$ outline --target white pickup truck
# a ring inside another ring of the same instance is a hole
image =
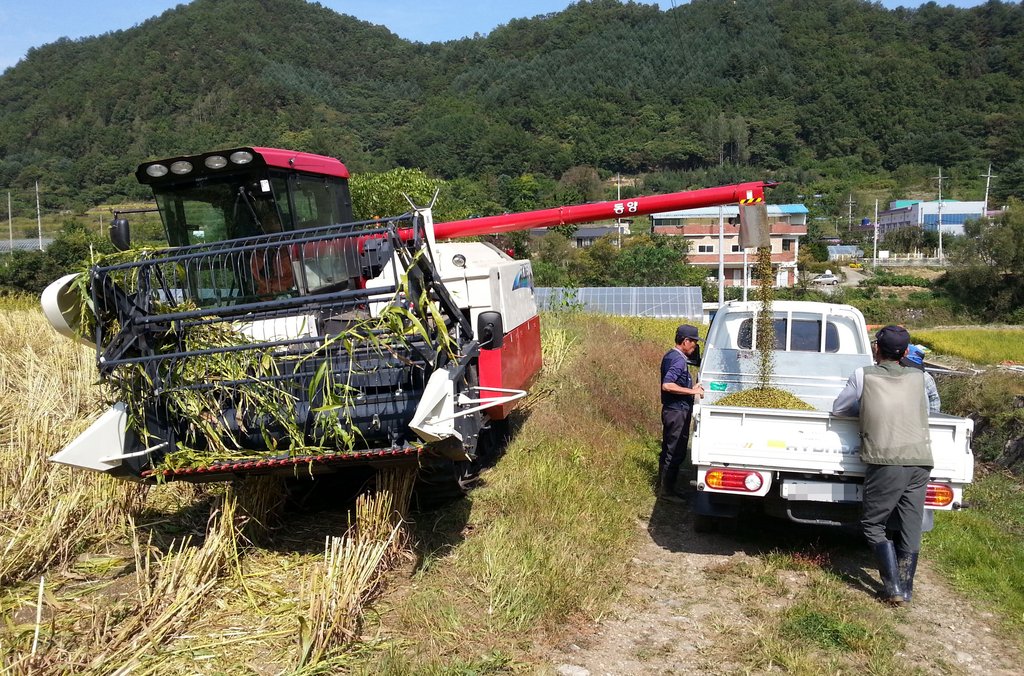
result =
[[[856,368],[873,363],[867,329],[862,313],[852,306],[817,302],[777,301],[773,305],[775,344],[772,386],[789,391],[815,408],[811,411],[720,406],[714,403],[728,394],[755,387],[759,381],[755,323],[759,302],[729,302],[718,310],[711,325],[699,374],[707,395],[695,408],[691,457],[697,471],[696,484],[698,491],[693,507],[695,530],[708,530],[722,520],[735,518],[748,506],[797,522],[826,525],[853,525],[859,518],[865,465],[860,458],[859,420],[830,414],[833,401]],[[971,439],[974,421],[943,414],[930,414],[929,425],[935,466],[928,487],[924,528],[930,529],[934,510],[961,509],[963,489],[973,478]]]

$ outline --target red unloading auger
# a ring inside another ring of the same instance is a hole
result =
[[[733,204],[747,205],[764,202],[764,190],[777,184],[760,181],[658,195],[632,198],[484,217],[433,224],[437,239],[497,234],[535,228],[577,224],[670,211]],[[400,229],[399,234],[403,240],[413,239],[413,229]]]

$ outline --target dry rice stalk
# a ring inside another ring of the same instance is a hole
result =
[[[0,585],[23,581],[55,565],[66,562],[91,543],[125,532],[125,516],[140,505],[144,489],[85,472],[75,472],[50,464],[46,459],[78,434],[101,407],[98,390],[92,385],[93,358],[87,349],[60,336],[47,327],[40,311],[9,311],[0,314]],[[34,336],[30,344],[24,338]]]
[[[231,485],[231,492],[237,501],[237,506],[242,518],[241,535],[249,542],[255,545],[263,544],[272,532],[280,526],[281,514],[285,503],[286,489],[284,477],[271,475],[261,475],[257,476],[247,476]]]
[[[384,572],[402,552],[405,544],[402,526],[409,506],[416,470],[409,467],[378,471],[376,491],[358,496],[348,536],[326,538],[324,562],[315,568],[307,582],[305,595],[309,600],[308,616],[300,619],[300,667],[318,663],[330,650],[355,640],[360,625],[362,609],[380,588]]]
[[[225,498],[220,510],[211,514],[206,539],[201,547],[191,547],[187,538],[161,556],[155,556],[152,546],[142,547],[137,536],[133,539],[139,595],[137,611],[129,614],[110,634],[100,637],[101,645],[88,648],[90,654],[102,650],[89,664],[89,671],[119,674],[136,673],[144,664],[144,658],[185,627],[202,607],[229,563],[237,558],[237,532],[235,526],[235,501]]]
[[[376,492],[370,497],[365,495],[358,497],[356,505],[356,516],[352,525],[357,529],[363,539],[375,540],[387,537],[395,528],[403,525],[407,516],[417,473],[416,468],[397,468],[377,471]],[[395,535],[388,556],[387,566],[403,552],[407,543],[405,529],[399,529]]]
[[[384,562],[398,529],[397,525],[392,531],[392,536],[382,541],[365,541],[357,537],[327,537],[325,545],[325,556],[322,565],[315,567],[306,584],[306,595],[309,599],[308,618],[300,618],[300,651],[299,666],[316,664],[332,649],[350,642],[357,637],[362,607],[376,589],[380,581]]]

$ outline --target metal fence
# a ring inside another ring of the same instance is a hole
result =
[[[702,288],[698,287],[680,287],[542,287],[535,289],[538,306],[541,310],[554,310],[576,308],[592,313],[625,316],[637,316],[661,318],[685,318],[700,322],[703,316]]]

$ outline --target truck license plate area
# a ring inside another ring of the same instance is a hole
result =
[[[783,480],[780,489],[782,498],[787,500],[821,502],[862,502],[862,488],[859,484],[825,482],[820,481]]]

